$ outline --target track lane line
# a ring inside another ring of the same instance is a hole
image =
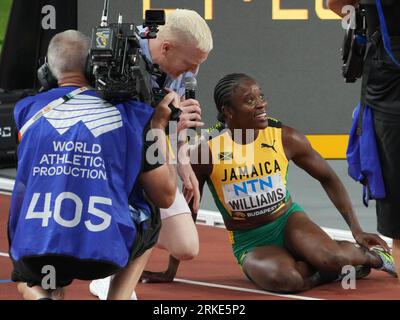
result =
[[[295,299],[302,300],[324,300],[324,299],[308,297],[304,296],[287,294],[279,294],[267,291],[259,290],[255,289],[251,289],[239,287],[212,283],[198,281],[194,281],[185,279],[176,278],[175,277],[174,282],[178,282],[182,283],[195,285],[208,287],[238,291],[251,293],[255,293],[265,295],[275,296],[279,297]]]

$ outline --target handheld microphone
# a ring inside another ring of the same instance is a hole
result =
[[[186,76],[184,80],[185,95],[185,99],[196,99],[196,95],[197,81],[195,77],[193,76]]]
[[[190,76],[185,77],[184,81],[185,95],[185,99],[196,99],[196,94],[197,82],[196,78],[192,75]],[[196,132],[196,136],[199,136],[200,134],[199,130],[195,127],[192,127],[189,129],[197,131]]]

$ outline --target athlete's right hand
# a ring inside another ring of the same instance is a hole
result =
[[[386,252],[390,252],[390,248],[386,241],[383,239],[378,235],[373,233],[369,233],[361,231],[362,232],[354,233],[353,232],[353,236],[358,244],[366,248],[370,248],[374,246],[379,246],[385,250]]]

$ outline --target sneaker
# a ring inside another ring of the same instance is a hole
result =
[[[376,269],[384,271],[395,277],[397,277],[393,256],[389,253],[380,248],[376,247],[371,250],[374,252],[379,256],[383,263],[381,267]]]
[[[371,271],[371,267],[363,265],[357,265],[356,267],[355,265],[356,274],[356,278],[357,280],[360,279],[367,277],[370,273]]]
[[[356,265],[355,267],[354,265],[356,279],[358,280],[366,277],[370,274],[371,270],[371,267],[363,265]],[[348,275],[350,271],[349,272],[340,274],[335,280],[335,282],[342,281],[344,277]]]
[[[107,300],[108,291],[110,286],[111,276],[101,279],[93,280],[89,285],[89,287],[90,293],[96,296],[101,300]],[[131,300],[138,300],[135,291],[133,291],[131,298]]]

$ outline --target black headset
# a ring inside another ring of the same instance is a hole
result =
[[[47,91],[51,89],[59,87],[58,86],[58,82],[56,78],[52,73],[46,58],[45,57],[45,61],[42,66],[41,65],[37,71],[37,77],[40,83],[41,87],[39,91],[40,92]],[[93,86],[95,82],[95,79],[93,73],[93,67],[91,63],[88,54],[85,65],[85,76],[89,83]]]
[[[38,68],[37,73],[37,77],[41,85],[40,92],[45,91],[47,91],[53,88],[56,88],[58,85],[57,79],[55,77],[52,73],[50,69],[46,57],[44,64]]]

